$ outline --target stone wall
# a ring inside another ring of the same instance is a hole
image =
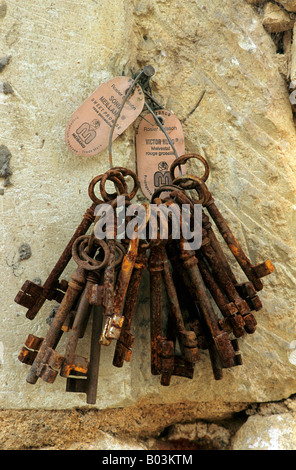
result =
[[[129,75],[149,63],[157,71],[151,82],[153,96],[182,120],[187,150],[205,155],[212,171],[208,184],[222,212],[253,263],[271,259],[276,268],[275,273],[264,280],[265,289],[260,296],[265,308],[257,313],[258,331],[240,341],[244,366],[225,371],[223,380],[218,382],[213,379],[208,355],[203,353],[192,381],[174,377],[169,388],[161,387],[158,377],[151,376],[149,366],[149,313],[148,292],[144,283],[139,300],[134,328],[136,340],[132,361],[121,370],[112,368],[112,347],[103,350],[96,410],[160,407],[195,409],[187,414],[187,421],[222,419],[226,410],[231,414],[248,408],[249,404],[285,400],[296,392],[295,277],[295,235],[296,137],[289,85],[294,77],[292,31],[294,23],[294,2],[269,3],[240,0],[175,0],[141,0],[125,1],[88,0],[84,2],[50,0],[0,1],[1,54],[0,61],[0,86],[1,126],[0,159],[2,234],[0,369],[0,405],[4,422],[22,410],[69,410],[86,407],[83,394],[66,393],[64,379],[60,378],[52,385],[39,382],[33,386],[26,383],[27,367],[18,361],[18,354],[28,333],[44,337],[55,303],[47,303],[33,322],[25,318],[24,309],[14,303],[14,297],[27,278],[43,283],[90,204],[86,190],[92,178],[108,169],[108,155],[106,151],[94,157],[76,157],[65,145],[64,132],[71,115],[102,82],[121,74]],[[138,121],[113,143],[113,156],[115,163],[136,170],[134,135]],[[197,110],[190,114],[204,90],[205,96]],[[70,264],[65,275],[72,275],[74,265]],[[168,419],[161,429],[173,423]]]

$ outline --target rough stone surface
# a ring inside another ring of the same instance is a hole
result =
[[[5,57],[4,57],[0,59],[0,72],[2,72],[4,68],[8,65],[11,57],[9,56]]]
[[[294,0],[279,0],[275,2],[273,2],[280,5],[289,12],[296,12],[296,1]],[[258,6],[262,6],[262,5],[267,3],[269,1],[267,0],[244,0],[249,4]]]
[[[196,403],[178,403],[171,405],[152,405],[142,402],[134,406],[120,409],[92,410],[87,408],[67,410],[6,410],[0,411],[0,450],[10,449],[17,450],[48,448],[63,450],[75,446],[81,446],[98,445],[103,437],[102,433],[115,436],[123,442],[129,444],[131,440],[136,441],[141,445],[157,448],[158,438],[160,447],[164,447],[164,441],[160,441],[159,437],[169,428],[181,423],[185,424],[204,419],[215,420],[231,420],[238,413],[246,409],[248,405],[223,404],[212,406],[208,404]]]
[[[290,81],[291,91],[295,89],[296,85],[296,43],[295,36],[296,32],[296,28],[294,25],[293,32],[293,39],[291,47],[291,56],[290,75]],[[295,92],[291,101],[295,106]]]
[[[259,415],[249,417],[247,421],[240,429],[235,436],[232,445],[232,450],[281,450],[290,451],[296,449],[296,414],[277,414],[263,417]]]
[[[211,424],[204,422],[198,422],[191,424],[180,424],[173,426],[170,430],[168,437],[168,441],[179,441],[183,439],[193,442],[199,443],[201,442],[211,448],[222,450],[228,448],[230,441],[231,434],[229,430],[222,426],[212,423]]]
[[[269,32],[281,32],[286,31],[293,28],[294,23],[294,19],[290,17],[289,13],[284,10],[276,4],[270,2],[265,5],[263,13],[263,20],[262,22],[265,28]]]
[[[292,12],[296,12],[296,1],[294,0],[278,0],[277,3],[278,3],[284,7],[287,11]]]
[[[261,5],[267,2],[269,0],[246,0],[247,3],[253,5]]]
[[[108,169],[107,152],[88,158],[78,158],[67,149],[64,138],[65,127],[71,115],[99,84],[112,77],[151,64],[157,71],[150,84],[155,97],[183,121],[187,152],[201,153],[207,158],[211,169],[209,184],[218,205],[254,264],[271,258],[277,272],[264,280],[265,288],[260,295],[265,308],[257,314],[258,328],[254,335],[244,337],[240,342],[244,365],[225,371],[223,381],[214,381],[207,352],[202,352],[193,381],[174,377],[169,388],[160,387],[159,377],[151,376],[149,358],[149,307],[146,275],[139,300],[134,329],[136,339],[132,361],[119,370],[112,367],[114,345],[102,351],[97,403],[99,409],[126,407],[145,399],[148,404],[174,404],[196,402],[205,404],[203,419],[219,403],[230,403],[229,409],[242,403],[285,399],[296,391],[295,278],[295,234],[296,136],[286,84],[277,67],[275,47],[254,9],[243,0],[200,0],[177,0],[173,3],[165,0],[118,2],[88,0],[84,2],[48,0],[13,1],[0,4],[1,56],[11,56],[10,64],[2,72],[1,79],[10,83],[14,94],[0,94],[1,122],[1,143],[10,150],[11,184],[1,197],[1,236],[2,246],[0,342],[1,358],[0,405],[2,409],[68,409],[85,406],[85,395],[65,393],[65,380],[59,377],[52,386],[40,381],[34,386],[25,383],[28,368],[17,360],[18,354],[29,332],[42,337],[49,329],[46,321],[54,305],[48,302],[33,322],[25,319],[25,310],[14,303],[14,297],[26,279],[40,278],[44,282],[89,204],[87,189],[92,178]],[[134,133],[136,128],[132,127],[114,143],[113,155],[115,164],[135,169]],[[16,269],[14,261],[21,243],[30,244],[32,257],[22,261],[21,270]],[[89,330],[80,346],[80,354],[88,354]],[[205,89],[206,94],[198,109],[190,113]],[[72,262],[64,274],[68,279],[74,267]],[[233,264],[239,278],[245,280],[237,266]]]

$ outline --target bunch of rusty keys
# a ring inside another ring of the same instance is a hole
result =
[[[257,323],[252,312],[261,310],[262,304],[256,292],[264,288],[260,278],[274,272],[274,267],[270,261],[254,266],[250,262],[232,233],[229,227],[214,203],[214,199],[205,184],[209,174],[209,168],[206,161],[201,156],[194,154],[187,154],[175,160],[170,169],[172,180],[172,185],[163,186],[154,193],[152,200],[158,200],[161,193],[170,191],[170,197],[166,197],[162,200],[165,204],[170,206],[174,203],[184,204],[188,203],[191,207],[195,203],[201,204],[207,208],[224,239],[247,277],[249,281],[239,284],[215,235],[209,218],[203,211],[202,224],[202,244],[200,249],[193,252],[184,249],[184,240],[167,243],[166,247],[174,273],[175,284],[179,287],[178,292],[188,306],[188,299],[192,298],[189,309],[195,317],[192,327],[196,334],[200,349],[208,349],[212,363],[214,375],[217,380],[222,379],[222,369],[242,364],[242,360],[237,339],[247,333],[251,334],[255,332]],[[176,166],[181,166],[192,158],[196,158],[204,164],[205,168],[204,177],[200,178],[191,175],[175,178],[174,173]],[[199,199],[190,199],[185,191],[194,189],[198,192]],[[211,301],[215,302],[224,319],[218,319]],[[232,333],[235,339],[231,339]]]
[[[176,166],[182,166],[189,158],[196,158],[205,164],[205,172],[202,178],[190,175],[175,178],[172,185],[163,186],[155,192],[151,202],[171,207],[188,203],[191,210],[197,203],[206,208],[247,277],[247,282],[238,282],[216,237],[209,218],[203,210],[202,227],[202,244],[199,250],[191,251],[185,248],[185,240],[162,239],[143,241],[139,237],[119,243],[115,241],[116,223],[105,242],[95,237],[95,224],[100,216],[96,216],[94,208],[105,202],[113,209],[123,202],[128,204],[136,194],[139,184],[136,175],[129,170],[117,167],[93,179],[89,187],[89,194],[93,202],[91,215],[83,219],[42,289],[37,292],[33,285],[22,290],[17,297],[17,301],[29,308],[27,316],[32,319],[46,299],[59,298],[60,306],[45,338],[29,335],[19,356],[20,361],[32,366],[27,378],[28,383],[35,383],[39,377],[50,383],[54,382],[59,370],[61,376],[67,378],[67,391],[87,393],[87,403],[96,403],[100,346],[116,341],[113,365],[119,367],[130,361],[134,342],[131,327],[143,272],[147,265],[150,275],[150,318],[151,370],[152,374],[161,376],[161,384],[168,386],[173,375],[182,377],[193,378],[195,364],[200,360],[199,349],[208,349],[215,379],[222,379],[222,369],[242,364],[237,338],[256,331],[256,321],[253,312],[261,309],[262,305],[257,293],[264,287],[260,278],[274,271],[270,261],[253,266],[238,243],[216,206],[213,198],[205,184],[210,171],[206,162],[200,155],[190,154],[178,158],[170,168],[173,179]],[[91,312],[93,316],[91,345],[89,359],[75,354],[79,339],[83,337]],[[59,277],[71,257],[69,253],[70,247],[72,256],[78,266],[69,282],[59,281]],[[55,351],[63,332],[70,332],[64,357]],[[166,331],[162,309],[162,287],[164,283],[169,309]],[[108,195],[105,186],[108,180],[114,183],[117,192]],[[131,176],[134,182],[133,190],[128,194],[126,176]],[[191,316],[191,321],[185,326],[183,311],[187,309]],[[96,197],[94,187],[99,183],[102,200]],[[91,235],[82,234],[92,223],[94,227]],[[149,205],[145,203],[146,225],[149,220]],[[187,193],[193,190],[200,196],[197,200]],[[224,318],[217,316],[213,301]],[[162,193],[166,194],[164,199],[159,198]],[[146,250],[151,250],[148,259]]]
[[[219,322],[211,303],[202,277],[199,268],[196,253],[185,248],[185,241],[181,238],[177,241],[171,240],[166,244],[167,258],[170,262],[173,271],[172,280],[176,279],[176,285],[185,292],[187,297],[192,299],[191,309],[195,306],[194,312],[195,320],[190,333],[195,333],[195,337],[189,339],[194,342],[194,350],[193,361],[185,361],[183,369],[193,372],[193,364],[199,360],[198,348],[209,350],[214,375],[217,380],[222,378],[222,368],[228,368],[241,364],[241,358],[239,354],[238,344],[236,340],[231,340],[228,333]],[[157,195],[164,191],[171,190],[170,199],[166,195],[165,203],[170,206],[174,203],[183,204],[190,201],[184,193],[173,185],[168,185],[161,188],[155,193],[154,201],[160,200]],[[188,342],[187,346],[193,346],[193,342]],[[169,298],[173,292],[169,289]],[[178,295],[176,291],[176,299],[178,299]],[[182,350],[181,341],[180,344]]]
[[[161,375],[161,383],[164,387],[170,385],[171,377],[176,376],[192,379],[196,362],[200,359],[196,335],[194,331],[187,331],[184,324],[184,320],[172,274],[171,267],[166,251],[167,240],[160,240],[156,241],[151,241],[149,245],[150,249],[150,254],[148,263],[148,267],[150,275],[150,328],[151,350],[151,373],[154,375]],[[164,330],[162,306],[163,291],[162,287],[164,284],[168,306],[167,332],[164,336]],[[176,340],[178,340],[181,354],[176,353]],[[155,198],[153,202],[160,204],[161,200]]]
[[[54,382],[60,369],[60,375],[67,378],[67,391],[85,391],[88,403],[95,403],[100,349],[101,344],[110,344],[111,340],[119,337],[123,320],[121,313],[123,306],[126,292],[137,254],[138,241],[131,241],[126,252],[123,246],[111,238],[105,242],[96,238],[93,231],[92,235],[83,235],[76,238],[72,245],[72,256],[78,266],[67,286],[59,308],[45,338],[39,338],[33,335],[29,335],[19,355],[19,361],[32,366],[27,377],[27,382],[34,384],[40,378],[49,383]],[[116,168],[94,179],[89,188],[89,192],[96,204],[102,203],[94,194],[94,187],[100,180],[100,189],[103,200],[115,205],[118,194],[125,195],[128,201],[135,195],[138,188],[138,182],[135,174],[123,168]],[[93,309],[93,318],[90,360],[75,354],[79,338],[83,337],[91,311]],[[69,337],[66,349],[65,355],[61,356],[56,350],[62,334],[69,330]],[[108,179],[114,182],[117,192],[110,195],[105,191],[105,184]],[[134,189],[128,194],[124,176],[132,175],[134,182]],[[104,328],[99,313],[92,306],[101,306],[103,311],[101,316],[105,321]],[[115,275],[115,270],[119,265],[121,268],[114,289]]]

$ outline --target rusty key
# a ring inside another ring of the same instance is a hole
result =
[[[184,249],[184,241],[180,240],[180,258],[192,284],[195,297],[199,309],[201,313],[204,325],[207,329],[218,353],[224,368],[235,366],[234,356],[235,358],[235,352],[228,335],[225,331],[221,329],[219,323],[209,299],[207,293],[203,280],[198,267],[198,261],[193,251]]]
[[[192,331],[187,331],[185,327],[183,318],[179,303],[177,294],[174,283],[168,258],[166,254],[163,249],[164,262],[163,277],[167,293],[167,297],[170,309],[169,309],[172,322],[176,331],[176,335],[178,339],[182,354],[185,361],[193,364],[199,361],[200,357],[199,352],[197,345],[197,341],[195,333]]]
[[[63,324],[74,304],[81,292],[85,284],[85,273],[83,269],[77,268],[72,277],[69,283],[68,288],[58,310],[55,315],[46,336],[39,349],[26,380],[28,383],[35,384],[40,376],[46,381],[52,383],[55,379],[57,375],[56,365],[62,365],[60,364],[55,364],[55,359],[56,353],[54,348],[60,338]],[[50,355],[54,358],[51,362]],[[56,359],[59,361],[60,359],[57,355]]]
[[[207,265],[200,252],[199,251],[196,255],[198,259],[198,263],[201,274],[205,284],[226,321],[228,321],[232,328],[235,337],[242,337],[245,333],[244,329],[245,323],[234,303],[229,301],[221,290],[209,269]]]
[[[203,227],[203,238],[202,245],[200,249],[201,252],[207,261],[211,269],[213,276],[221,290],[224,292],[230,303],[234,305],[238,312],[235,318],[231,319],[234,323],[237,319],[237,329],[239,325],[243,325],[246,332],[251,333],[255,333],[257,322],[247,302],[240,297],[228,274],[216,253],[212,248],[210,240],[207,236],[207,231]]]
[[[263,285],[260,279],[274,272],[275,269],[270,260],[254,265],[253,265],[245,254],[240,245],[234,236],[229,227],[216,206],[212,196],[205,206],[213,219],[230,250],[233,254],[247,277],[253,284],[257,291],[262,291]]]
[[[113,243],[111,244],[107,241],[106,245],[108,248],[108,260],[105,267],[103,264],[100,269],[87,274],[87,283],[83,293],[82,303],[77,312],[68,342],[63,365],[61,369],[61,375],[67,378],[66,391],[73,392],[86,393],[86,400],[88,404],[95,404],[96,402],[98,380],[101,346],[99,339],[102,333],[103,317],[102,311],[107,289],[103,282],[106,280],[105,272],[101,272],[103,267],[107,270],[112,250]],[[83,358],[75,354],[78,341],[84,328],[84,324],[89,312],[92,312],[92,328],[91,343],[89,359]],[[92,246],[96,240],[92,239]]]
[[[115,240],[108,240],[107,242],[109,250],[109,257],[108,264],[105,270],[104,275],[103,300],[102,299],[103,310],[104,326],[100,338],[100,343],[106,345],[110,344],[111,340],[106,338],[106,331],[108,327],[111,317],[113,313],[115,276],[116,249]],[[93,285],[90,291],[93,297],[98,295],[93,290],[97,287]],[[98,302],[94,304],[99,305]]]
[[[195,333],[199,349],[205,350],[209,351],[212,368],[215,380],[221,380],[223,376],[222,370],[224,366],[221,362],[218,351],[214,342],[213,336],[204,319],[202,313],[198,307],[199,305],[197,301],[194,286],[191,282],[177,253],[176,247],[173,246],[176,245],[172,242],[167,245],[168,256],[173,266],[174,275],[177,279],[177,284],[180,288],[180,292],[182,299],[190,313],[191,320],[190,324],[191,330]],[[178,373],[180,376],[184,370],[188,374],[188,378],[190,378],[190,370],[186,364],[181,364],[179,367],[175,364]]]
[[[161,378],[161,384],[168,386],[172,376],[186,377],[192,379],[193,377],[195,363],[199,361],[200,358],[196,335],[194,331],[187,331],[185,328],[177,294],[167,256],[164,252],[164,262],[163,277],[166,290],[168,303],[169,307],[168,312],[166,339],[169,345],[168,348],[168,363],[166,369],[162,363]],[[172,359],[170,357],[172,342],[175,350],[177,339],[181,350],[181,356],[177,355],[174,351],[174,355]]]
[[[242,299],[246,300],[251,310],[259,311],[262,307],[262,304],[253,285],[250,281],[239,283],[234,274],[213,230],[208,216],[203,212],[202,218],[204,227],[207,231],[207,236],[209,239],[212,247],[216,253],[220,263],[222,264],[233,285],[234,285],[239,295]]]
[[[150,329],[151,351],[151,373],[154,375],[162,374],[162,385],[168,385],[167,377],[171,376],[174,369],[174,341],[168,341],[162,334],[162,273],[164,268],[163,257],[163,248],[161,244],[153,243],[151,245],[148,266],[150,274]]]
[[[94,284],[97,282],[97,278],[94,273],[88,273],[87,275],[86,282],[78,307],[71,330],[70,330],[65,353],[60,372],[61,376],[66,378],[74,372],[79,374],[86,375],[89,363],[88,359],[76,354],[77,345],[86,319],[89,315],[91,307],[87,297],[89,286]]]
[[[123,315],[124,319],[120,335],[116,344],[113,361],[113,365],[117,367],[122,367],[125,361],[130,363],[132,351],[134,343],[134,337],[130,331],[133,318],[136,307],[138,294],[140,286],[142,275],[147,263],[146,248],[140,242],[139,246],[138,255],[133,270],[127,292],[122,315]]]
[[[68,377],[66,384],[66,392],[85,393],[86,395],[86,402],[89,404],[96,404],[100,360],[101,346],[98,340],[101,334],[102,328],[102,312],[100,307],[92,306],[92,325],[91,342],[88,366],[86,375],[84,374],[80,374],[76,377]]]
[[[106,311],[106,319],[102,334],[99,342],[104,345],[110,345],[112,340],[117,340],[119,339],[124,319],[122,312],[127,291],[138,252],[139,239],[136,238],[130,241],[127,251],[123,258],[119,274],[118,275],[115,288],[113,305],[111,310]]]
[[[103,261],[94,261],[91,263],[88,261],[80,261],[80,262],[69,283],[68,288],[58,310],[55,315],[48,331],[35,359],[27,378],[27,383],[35,384],[39,377],[48,382],[53,383],[62,364],[64,358],[54,350],[63,332],[62,327],[67,317],[70,313],[79,296],[85,287],[86,279],[86,267],[90,270],[94,270],[106,263],[106,255]],[[78,253],[81,248],[81,242],[87,243],[88,236],[83,236],[76,239],[72,247],[72,254],[75,261],[79,257]],[[105,242],[100,241],[101,245]],[[107,254],[107,247],[105,251]]]
[[[165,382],[165,385],[169,385],[172,376],[183,377],[189,379],[193,379],[194,373],[195,363],[189,362],[184,359],[184,356],[178,354],[176,350],[177,331],[176,330],[175,320],[169,309],[167,322],[166,335],[167,340],[172,341],[174,344],[175,351],[174,360],[174,367],[169,370],[166,374],[162,373],[162,382]],[[191,333],[195,335],[196,341],[197,342],[195,331],[191,327],[190,329]]]

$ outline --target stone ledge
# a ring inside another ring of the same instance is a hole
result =
[[[152,440],[158,437],[165,429],[176,424],[185,423],[201,420],[207,420],[211,421],[229,419],[247,408],[249,404],[221,404],[181,403],[173,406],[165,405],[149,405],[141,404],[137,406],[120,409],[96,410],[77,409],[61,411],[51,410],[0,410],[0,450],[19,450],[48,448],[62,450],[71,448],[77,450],[84,449],[88,446],[98,446],[100,441],[105,445],[107,437],[101,433],[117,436],[121,443],[137,442],[142,446],[148,445],[156,446],[157,442]],[[153,441],[149,445],[149,439]]]

